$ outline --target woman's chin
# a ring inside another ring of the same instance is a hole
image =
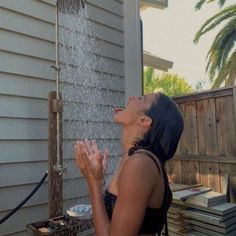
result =
[[[114,123],[119,124],[119,123],[118,119],[116,119],[115,115],[113,118]]]
[[[118,124],[122,124],[121,120],[119,118],[118,114],[114,114],[113,119],[114,123]]]

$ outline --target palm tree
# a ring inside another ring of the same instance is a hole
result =
[[[212,88],[216,88],[220,87],[224,82],[226,86],[231,86],[235,84],[236,76],[236,50],[235,46],[236,38],[236,3],[222,10],[207,20],[202,26],[195,36],[194,41],[196,43],[198,42],[201,36],[218,26],[224,21],[227,21],[218,33],[215,38],[208,52],[207,57],[208,62],[207,63],[206,70],[209,74],[209,80],[213,83]],[[201,0],[195,7],[196,9],[200,9],[202,5],[207,1],[205,0]],[[223,6],[226,0],[218,0],[219,5]],[[209,3],[215,0],[208,0]]]
[[[199,0],[195,6],[195,10],[200,10],[202,8],[203,4],[208,3],[209,3],[213,2],[217,0],[215,0],[200,0],[200,2]],[[221,7],[225,4],[226,0],[218,0],[217,1],[218,1],[219,8],[220,7]]]

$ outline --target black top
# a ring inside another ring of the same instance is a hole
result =
[[[172,199],[172,195],[171,191],[169,187],[167,175],[165,170],[163,166],[161,164],[162,173],[163,171],[164,185],[165,187],[164,192],[164,196],[162,206],[159,208],[153,208],[147,207],[145,212],[143,221],[139,231],[139,234],[156,234],[160,235],[167,218],[167,212],[171,203]],[[106,190],[105,192],[104,199],[107,214],[110,220],[111,220],[113,211],[117,198],[117,196],[113,194]],[[151,153],[147,151],[142,149],[143,150],[138,150],[134,153],[140,152],[144,152],[153,160],[157,167],[160,172],[160,169],[155,156]]]

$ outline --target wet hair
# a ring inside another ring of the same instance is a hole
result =
[[[137,141],[131,149],[130,147],[128,154],[129,156],[139,149],[145,149],[152,152],[155,156],[156,155],[162,164],[165,164],[165,162],[173,157],[175,153],[182,133],[184,128],[183,117],[175,102],[169,97],[161,93],[156,95],[156,101],[152,104],[150,108],[144,112],[146,115],[152,119],[152,124],[150,128],[144,135],[142,139]]]

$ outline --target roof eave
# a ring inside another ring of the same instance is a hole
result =
[[[161,9],[167,8],[168,6],[168,0],[140,0],[140,9],[144,9],[148,7],[156,8]]]
[[[167,71],[173,67],[173,62],[161,58],[148,52],[144,51],[143,56],[143,60],[144,66],[148,66],[158,70]]]

